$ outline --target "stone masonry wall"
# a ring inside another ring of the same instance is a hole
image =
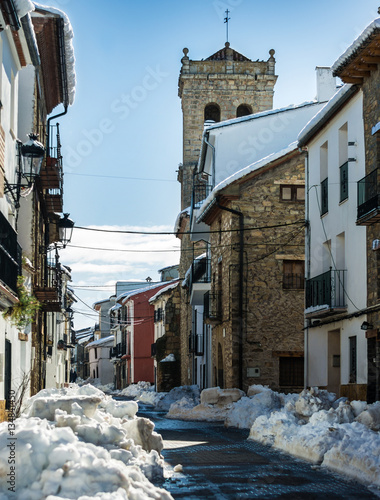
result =
[[[304,220],[304,202],[280,202],[280,183],[298,183],[304,181],[304,160],[302,156],[298,156],[241,185],[239,199],[230,201],[229,207],[244,213],[244,253],[243,310],[243,390],[255,383],[267,385],[274,389],[279,389],[279,356],[299,356],[303,351],[303,326],[304,294],[303,290],[284,290],[282,286],[283,272],[283,260],[302,260],[304,255],[304,228],[302,224],[266,229],[247,229],[291,223]],[[213,326],[213,346],[215,373],[218,373],[218,342],[223,347],[224,383],[225,387],[237,387],[239,380],[239,328],[238,305],[239,284],[238,277],[239,231],[222,233],[220,240],[217,233],[212,233],[211,239],[212,269],[212,290],[216,290],[218,281],[217,272],[222,268],[223,311],[220,323]],[[238,228],[238,217],[222,210],[212,223],[210,229],[215,231],[219,227],[225,230]],[[255,378],[247,376],[247,368],[259,368],[260,376]]]

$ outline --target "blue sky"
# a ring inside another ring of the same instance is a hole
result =
[[[267,60],[271,48],[275,49],[277,83],[275,87],[274,108],[312,100],[316,95],[315,66],[330,66],[345,49],[377,15],[378,2],[364,0],[322,0],[318,2],[269,0],[262,2],[251,0],[131,1],[127,0],[55,0],[47,3],[67,13],[73,27],[77,82],[75,102],[66,115],[59,119],[64,157],[64,211],[70,213],[77,226],[171,230],[180,209],[180,190],[175,173],[182,158],[182,118],[177,86],[183,48],[188,46],[190,59],[206,58],[224,46],[226,39],[226,26],[223,21],[225,9],[230,11],[229,36],[230,46],[251,59]],[[62,261],[73,267],[73,286],[95,285],[93,289],[77,289],[78,295],[88,304],[106,297],[116,279],[145,279],[148,274],[156,280],[158,268],[178,262],[178,241],[170,237],[131,237],[75,230],[72,244],[76,246],[62,252]],[[123,249],[121,253],[75,248],[78,246]],[[77,329],[93,319],[78,315]]]

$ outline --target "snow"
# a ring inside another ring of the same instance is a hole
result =
[[[69,105],[73,104],[75,96],[76,77],[75,70],[75,60],[73,44],[72,40],[74,35],[72,27],[70,21],[68,17],[64,12],[60,10],[50,6],[46,6],[33,2],[36,8],[45,10],[48,12],[59,15],[64,21],[64,32],[65,54],[65,58],[67,77]]]
[[[202,218],[207,212],[213,202],[220,191],[228,186],[232,183],[255,171],[280,158],[298,149],[298,144],[296,140],[290,144],[285,148],[279,151],[273,153],[236,172],[219,183],[214,188],[203,202],[199,210],[199,214],[196,223],[200,222]]]
[[[248,439],[258,441],[282,451],[356,479],[372,487],[380,496],[380,402],[370,405],[362,401],[349,401],[345,398],[336,398],[335,394],[316,388],[305,390],[298,394],[286,394],[278,393],[260,385],[254,385],[238,401],[222,405],[219,397],[216,404],[205,403],[195,404],[186,396],[185,392],[177,394],[177,400],[170,407],[167,417],[189,420],[223,421],[225,426],[249,429]],[[208,394],[205,398],[201,392],[201,400],[210,400],[210,388]],[[216,393],[224,391],[218,388],[211,388]]]
[[[171,362],[175,362],[176,360],[175,356],[172,352],[171,354],[167,355],[165,358],[160,361],[160,363]]]
[[[116,401],[91,385],[79,386],[74,384],[69,388],[44,390],[28,400],[22,416],[15,420],[15,432],[11,439],[15,444],[16,470],[15,492],[19,500],[39,500],[43,498],[57,498],[88,500],[95,498],[113,499],[172,498],[170,494],[152,484],[151,479],[163,477],[163,460],[160,455],[163,445],[161,436],[154,432],[154,424],[147,419],[136,417],[137,403],[133,401]],[[0,477],[6,477],[9,472],[9,434],[8,421],[0,424]],[[3,480],[0,484],[0,498],[7,498],[9,483]]]
[[[114,335],[110,335],[110,336],[99,339],[90,343],[86,345],[86,348],[94,347],[99,346],[107,346],[108,343],[112,344],[114,340]]]
[[[176,220],[174,226],[174,233],[176,234],[181,228],[181,222],[183,217],[188,217],[190,214],[191,207],[188,207],[183,210],[177,215]]]
[[[93,498],[114,499],[171,498],[170,494],[152,484],[152,479],[164,477],[164,463],[160,453],[163,448],[162,437],[154,432],[154,424],[148,419],[136,417],[138,406],[135,400],[115,400],[96,387],[89,384],[81,386],[73,384],[67,389],[45,389],[28,400],[21,417],[15,421],[16,432],[13,437],[17,452],[17,498],[23,500],[51,499],[58,498],[88,500]],[[314,387],[297,394],[284,394],[273,391],[268,386],[252,385],[246,393],[238,389],[209,388],[200,392],[197,385],[177,387],[168,393],[156,393],[154,386],[146,382],[140,382],[115,393],[142,401],[168,412],[167,417],[191,420],[223,421],[226,427],[238,427],[247,430],[247,438],[269,445],[279,450],[356,479],[370,486],[373,492],[380,494],[380,402],[369,404],[363,401],[349,401],[344,397],[337,399],[335,394]],[[8,422],[0,425],[0,478],[9,473],[9,433]],[[7,485],[0,483],[0,500],[6,499]]]
[[[312,132],[318,128],[318,124],[322,121],[329,116],[329,115],[336,107],[341,100],[344,99],[349,92],[352,92],[352,84],[344,84],[332,97],[314,116],[304,127],[300,132],[298,136],[298,139],[300,146],[303,146]]]
[[[340,67],[344,65],[352,56],[354,56],[356,51],[369,40],[374,33],[380,29],[380,17],[371,22],[363,31],[346,50],[334,63],[331,68],[333,74],[339,71]]]
[[[171,283],[171,284],[165,287],[160,290],[154,295],[149,299],[149,303],[153,303],[157,298],[166,292],[173,289],[177,287],[179,283],[177,280],[175,283]]]
[[[26,15],[27,14],[33,11],[35,7],[34,6],[32,1],[28,0],[14,0],[15,8],[16,6],[17,13],[20,19]]]

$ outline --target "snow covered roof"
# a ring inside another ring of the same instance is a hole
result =
[[[61,90],[61,96],[52,100],[49,104],[48,109],[48,115],[54,107],[61,103],[65,106],[72,105],[74,101],[76,80],[74,50],[72,41],[73,37],[73,32],[71,24],[67,15],[62,11],[53,7],[42,5],[34,2],[31,16],[35,31],[41,59],[42,67],[49,67],[53,60],[51,47],[46,51],[46,47],[52,44],[54,40],[48,40],[43,36],[39,37],[40,30],[45,30],[44,20],[49,17],[54,18],[60,17],[63,22],[63,32],[64,50],[59,48],[60,52],[59,61],[54,62],[60,64],[60,76],[63,86]],[[25,0],[22,0],[20,7],[27,8]],[[45,87],[49,88],[53,81],[45,82]],[[65,64],[61,65],[62,56]],[[59,47],[58,40],[56,45]],[[41,17],[43,22],[40,22]],[[49,32],[50,36],[53,33]]]
[[[346,50],[334,63],[331,68],[335,76],[338,75],[339,77],[339,72],[357,55],[358,51],[371,42],[373,37],[380,32],[380,18],[377,18],[368,25],[363,31]]]
[[[177,233],[181,228],[181,222],[183,217],[188,217],[190,214],[191,207],[187,207],[178,214],[175,222],[174,229],[174,233]]]
[[[342,86],[326,104],[323,108],[319,110],[316,114],[305,126],[301,131],[298,137],[298,143],[299,147],[303,147],[311,138],[338,110],[344,103],[348,101],[353,94],[357,92],[358,88],[349,84],[346,84]]]
[[[144,288],[141,288],[136,290],[130,291],[120,295],[117,300],[123,299],[122,300],[122,304],[124,304],[131,298],[136,295],[147,292],[151,290],[153,290],[164,285],[164,282],[160,282],[160,283],[153,285],[148,286]],[[172,283],[178,280],[173,280],[169,282],[166,283],[168,284]]]
[[[217,185],[211,192],[201,205],[197,220],[196,221],[197,223],[201,222],[210,209],[216,201],[216,197],[220,191],[232,183],[269,164],[281,158],[298,149],[297,140],[288,145],[288,147],[267,156],[242,169],[228,177]]]
[[[113,345],[114,339],[114,335],[110,335],[112,336],[105,337],[87,344],[86,348],[95,347],[101,347],[99,346],[107,347],[111,345]]]
[[[17,13],[20,19],[26,15],[27,14],[34,10],[34,5],[32,1],[28,0],[13,0],[17,11]]]
[[[172,283],[166,287],[165,287],[161,289],[153,296],[149,299],[149,303],[151,303],[155,301],[158,297],[168,291],[177,287],[179,283],[179,281]]]
[[[208,133],[213,130],[226,127],[233,125],[237,125],[241,123],[256,120],[262,117],[290,111],[314,105],[321,103],[317,101],[308,101],[297,105],[293,104],[282,108],[272,109],[257,113],[227,120],[220,122],[215,123],[214,125],[210,125],[204,132],[204,135]]]

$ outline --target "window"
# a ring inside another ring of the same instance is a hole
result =
[[[342,202],[347,199],[348,199],[348,162],[345,162],[340,168],[340,202]]]
[[[220,107],[216,104],[209,104],[205,107],[204,114],[204,120],[205,122],[211,120],[209,121],[219,122],[220,120]]]
[[[238,118],[252,114],[252,107],[246,104],[242,104],[238,106],[236,115]]]
[[[305,280],[304,275],[304,260],[283,260],[283,289],[302,290],[304,289],[304,284]]]
[[[321,181],[320,206],[321,216],[328,212],[328,144],[326,141],[320,148],[320,183]]]
[[[328,211],[328,177],[321,182],[321,216],[327,213]]]
[[[304,202],[305,200],[305,187],[302,185],[281,185],[280,188],[280,200],[283,201],[297,201]]]
[[[304,358],[300,356],[295,357],[281,356],[279,359],[279,385],[282,387],[303,387],[304,379]]]
[[[355,336],[351,336],[353,337],[349,337],[349,383],[356,383],[357,379],[357,337]]]
[[[94,358],[97,359],[97,349],[95,346],[94,351]]]

